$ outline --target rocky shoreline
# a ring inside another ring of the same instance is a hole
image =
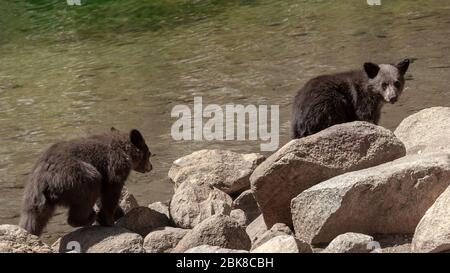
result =
[[[183,253],[301,253],[324,252],[328,253],[373,252],[450,252],[450,107],[433,107],[416,113],[403,120],[394,133],[382,127],[363,122],[355,122],[337,125],[305,138],[291,141],[267,158],[259,154],[242,154],[221,150],[200,150],[175,161],[168,174],[176,190],[171,200],[140,207],[131,194],[124,190],[120,205],[126,213],[113,227],[94,226],[77,229],[65,235],[50,246],[15,225],[0,225],[0,252],[26,252],[45,253],[58,252]]]

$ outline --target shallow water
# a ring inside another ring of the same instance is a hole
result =
[[[65,1],[0,0],[0,224],[18,222],[21,195],[27,174],[40,152],[56,141],[104,131],[113,126],[124,130],[140,128],[155,155],[153,159],[154,172],[144,175],[134,173],[126,185],[142,205],[170,198],[173,189],[166,175],[173,160],[201,148],[220,148],[243,152],[258,152],[260,141],[186,142],[172,140],[169,129],[175,120],[169,116],[172,107],[179,104],[192,105],[194,96],[202,96],[204,103],[275,104],[280,106],[280,146],[288,141],[291,98],[306,80],[315,75],[356,68],[366,61],[395,62],[407,56],[415,59],[407,76],[407,89],[397,104],[383,107],[381,126],[394,129],[404,117],[430,106],[450,106],[450,2],[445,0],[382,1],[382,7],[369,7],[365,0],[329,1],[270,0],[262,1],[236,1],[129,0],[123,1],[101,0],[82,1],[81,7],[67,6]],[[52,241],[61,233],[71,229],[65,223],[65,215],[60,213],[49,225],[45,240]]]

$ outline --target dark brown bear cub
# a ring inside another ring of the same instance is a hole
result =
[[[54,144],[43,153],[35,165],[30,175],[29,180],[25,188],[20,226],[32,234],[39,236],[52,216],[56,206],[68,207],[68,223],[74,227],[91,225],[95,220],[102,226],[112,226],[117,217],[123,216],[123,211],[117,206],[123,186],[131,171],[134,170],[142,173],[149,172],[152,168],[149,158],[151,154],[141,133],[137,130],[133,130],[129,133],[124,133],[112,128],[111,132]],[[100,209],[97,215],[93,209],[96,200],[100,200]]]
[[[308,81],[295,97],[293,105],[292,128],[292,138],[301,138],[318,132],[333,125],[357,120],[370,122],[378,125],[378,123],[383,102],[395,103],[403,90],[405,81],[404,76],[409,66],[410,61],[407,58],[396,65],[384,64],[365,63],[362,69],[330,75],[323,75],[312,79]]]

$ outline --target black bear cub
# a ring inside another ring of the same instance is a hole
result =
[[[39,236],[52,216],[56,206],[68,207],[68,223],[74,227],[91,225],[95,220],[102,226],[112,226],[118,217],[123,216],[123,212],[118,205],[119,200],[123,186],[132,169],[142,173],[151,171],[152,167],[149,158],[151,154],[141,133],[137,130],[132,130],[128,133],[124,133],[112,128],[110,132],[103,134],[54,144],[42,154],[33,168],[24,191],[24,195],[20,226],[32,234]],[[98,199],[100,203],[100,209],[97,215],[93,208]]]
[[[301,138],[318,132],[333,125],[357,120],[370,122],[378,125],[378,123],[383,102],[395,103],[402,92],[405,84],[404,76],[408,68],[410,63],[409,59],[405,59],[396,65],[384,64],[365,63],[362,69],[330,75],[325,75],[319,76],[308,81],[295,97],[293,105],[292,126],[292,138]]]

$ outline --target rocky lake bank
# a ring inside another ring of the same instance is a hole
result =
[[[423,110],[404,119],[394,132],[369,123],[355,122],[336,125],[308,137],[291,141],[267,158],[258,153],[242,154],[224,150],[201,150],[175,160],[168,174],[175,190],[171,200],[140,206],[132,194],[124,189],[120,205],[126,213],[113,227],[94,226],[77,229],[63,236],[50,246],[15,225],[0,225],[0,252],[77,252],[166,253],[170,252],[207,253],[307,253],[318,252],[337,253],[360,252],[450,252],[450,107],[434,107]]]

